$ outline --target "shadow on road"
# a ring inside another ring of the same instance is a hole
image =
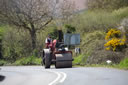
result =
[[[80,68],[76,66],[75,68],[75,66],[71,67],[60,68],[56,68],[53,66],[49,68],[46,69],[69,69]]]
[[[4,80],[5,78],[5,76],[0,75],[0,82]]]

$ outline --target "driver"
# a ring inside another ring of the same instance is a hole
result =
[[[47,48],[49,48],[49,46],[52,42],[52,40],[50,36],[49,34],[45,41],[46,47]]]

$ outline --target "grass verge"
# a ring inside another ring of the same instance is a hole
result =
[[[42,59],[40,58],[35,57],[33,56],[29,56],[31,57],[26,57],[28,58],[24,57],[20,59],[15,61],[12,65],[41,65],[41,63]]]

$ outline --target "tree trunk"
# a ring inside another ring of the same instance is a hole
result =
[[[36,49],[36,31],[35,30],[31,30],[30,32],[31,38],[32,48],[33,50]]]

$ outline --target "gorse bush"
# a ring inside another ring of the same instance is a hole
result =
[[[112,50],[114,51],[120,48],[121,50],[121,47],[125,45],[126,44],[124,39],[112,38],[113,39],[109,41],[103,46],[107,47],[109,47],[105,49],[108,50],[114,49]]]
[[[110,29],[106,35],[105,39],[107,42],[107,43],[103,45],[108,48],[105,49],[108,50],[112,50],[114,51],[119,50],[123,50],[121,49],[125,48],[126,43],[126,39],[125,34],[122,39],[121,37],[121,31],[116,29]]]
[[[117,37],[116,38],[121,36],[121,31],[116,29],[110,29],[106,35],[105,40],[109,40],[111,38]]]

